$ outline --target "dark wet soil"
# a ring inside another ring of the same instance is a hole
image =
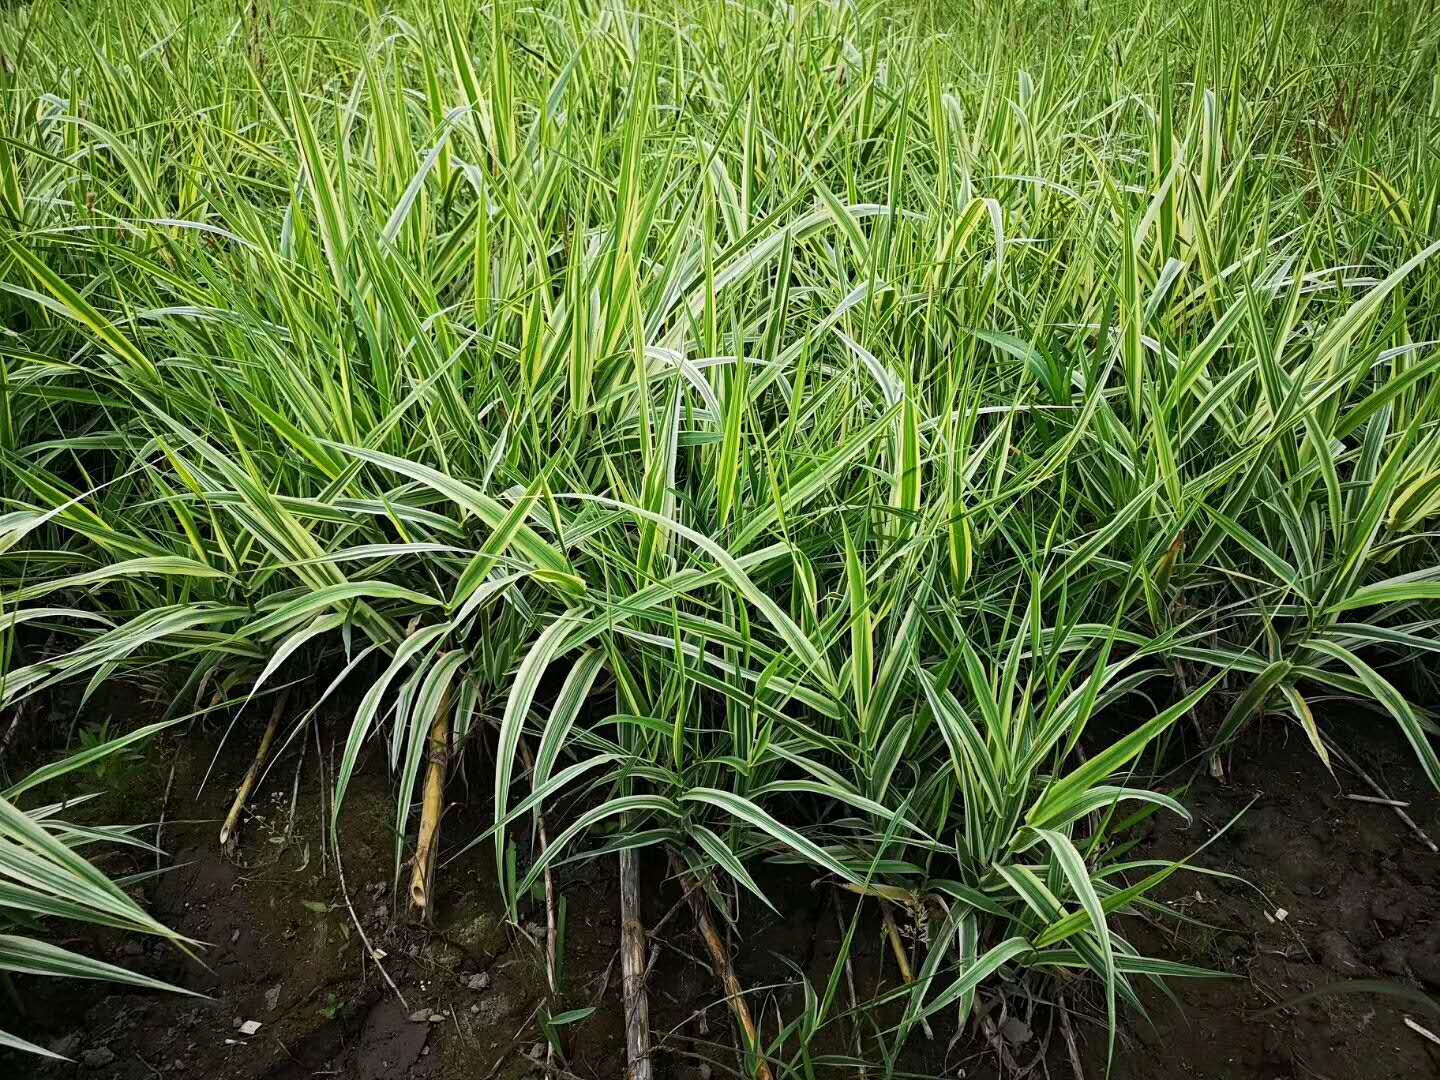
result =
[[[1204,776],[1184,799],[1196,817],[1193,826],[1159,816],[1135,855],[1140,858],[1181,858],[1249,806],[1240,820],[1197,858],[1196,865],[1237,875],[1250,884],[1189,874],[1172,877],[1164,894],[1168,907],[1206,925],[1147,926],[1133,930],[1132,940],[1142,951],[1223,971],[1234,978],[1171,982],[1179,1009],[1156,992],[1147,996],[1153,1023],[1130,1022],[1130,1037],[1110,1074],[1117,1080],[1242,1077],[1269,1080],[1395,1080],[1440,1076],[1440,1047],[1405,1021],[1440,1036],[1440,1032],[1440,855],[1435,854],[1389,806],[1349,799],[1376,792],[1339,759],[1332,777],[1301,735],[1277,729],[1233,754],[1227,784]],[[1386,720],[1356,712],[1329,728],[1343,749],[1393,799],[1408,802],[1407,813],[1429,837],[1440,841],[1440,800],[1419,769],[1408,747]],[[1088,1046],[1097,1077],[1103,1073],[1098,1037]],[[1324,992],[1293,1005],[1285,1004],[1316,990]]]
[[[180,997],[79,982],[20,980],[25,1017],[0,1001],[0,1024],[76,1059],[60,1066],[0,1054],[0,1077],[237,1080],[293,1080],[326,1076],[360,1080],[486,1080],[544,1075],[544,911],[534,902],[511,923],[499,904],[491,844],[459,849],[482,831],[488,791],[451,782],[436,926],[410,925],[395,885],[394,805],[383,759],[363,759],[341,818],[343,869],[324,837],[332,770],[331,732],[280,755],[253,801],[237,856],[222,855],[215,835],[256,736],[241,722],[201,787],[222,727],[156,740],[88,811],[105,820],[158,821],[168,869],[134,889],[160,919],[207,945],[198,962],[173,948],[57,925],[63,943],[176,983],[204,997]],[[1440,997],[1440,861],[1388,806],[1345,798],[1374,792],[1343,766],[1333,778],[1303,740],[1275,729],[1237,752],[1224,783],[1203,774],[1185,795],[1195,823],[1157,817],[1146,823],[1131,858],[1186,856],[1244,809],[1244,816],[1196,859],[1196,865],[1246,879],[1183,874],[1169,880],[1157,899],[1174,915],[1127,919],[1121,929],[1144,953],[1208,967],[1227,977],[1171,982],[1174,1003],[1156,988],[1142,991],[1150,1018],[1124,1018],[1111,1073],[1117,1080],[1385,1080],[1440,1076],[1440,1047],[1407,1023],[1440,1034],[1425,995]],[[1070,986],[1063,999],[1078,1043],[1073,1061],[1048,990],[1015,984],[983,997],[994,1034],[937,1025],[930,1040],[917,1031],[892,1075],[983,1078],[1001,1076],[995,1045],[1031,1077],[1105,1076],[1103,1008],[1092,986]],[[654,928],[649,984],[658,1080],[696,1080],[741,1074],[729,1015],[678,890],[661,865],[646,863],[645,923]],[[767,1039],[802,1013],[806,982],[823,995],[856,900],[783,867],[762,878],[784,917],[747,902],[736,921],[734,963]],[[555,1030],[557,1076],[613,1079],[625,1071],[615,883],[610,859],[561,867],[556,883],[566,902],[561,996],[551,1011],[595,1010]],[[837,1014],[813,1042],[812,1076],[853,1076],[856,1042],[897,1019],[893,1008],[848,1009],[897,985],[898,974],[873,911],[862,910],[849,970],[839,982]],[[1440,804],[1399,739],[1380,721],[1358,714],[1351,729],[1334,728],[1352,757],[1432,836],[1440,837]],[[120,851],[100,860],[114,874],[154,870],[154,856]],[[361,941],[357,919],[385,972]]]

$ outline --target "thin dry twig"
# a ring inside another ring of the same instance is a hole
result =
[[[551,867],[547,861],[543,872],[546,906],[547,930],[545,951],[547,984],[552,998],[558,994],[557,919],[557,895]],[[543,810],[537,810],[536,816],[539,841],[539,855],[543,859],[549,846],[549,839]],[[526,770],[533,776],[535,766],[533,757],[526,741],[522,738],[518,744]],[[546,1070],[553,1070],[555,1049],[551,1040],[546,1039]]]
[[[1348,800],[1370,804],[1389,806],[1403,809],[1409,807],[1410,802],[1376,796],[1369,796],[1351,793],[1347,793],[1342,796]]]
[[[656,947],[656,940],[661,931],[681,908],[688,905],[688,895],[682,891],[682,895],[653,926],[648,933],[652,946],[645,973],[647,979],[656,962],[658,955]]]
[[[844,968],[852,1014],[850,1025],[857,1056],[860,1050],[861,1030],[858,1020],[859,1012],[859,1005],[850,953],[846,950],[843,958]],[[840,893],[832,888],[833,909],[839,940],[844,941],[846,933],[846,928],[841,914],[839,901]],[[866,1069],[862,1063],[859,1067],[859,1080],[866,1080]],[[857,899],[857,904],[863,904],[863,896]]]
[[[233,854],[238,844],[238,829],[242,812],[268,760],[271,748],[290,695],[290,687],[287,686],[278,692],[268,721],[254,759],[242,779],[219,835],[220,847],[228,854]]]
[[[547,966],[547,983],[552,994],[559,992],[556,981],[558,968],[557,950],[557,895],[551,866],[547,863],[543,872],[543,878],[546,900],[547,930],[546,956]],[[549,838],[543,810],[537,810],[537,824],[539,840],[539,855],[543,858],[549,846]],[[519,748],[526,771],[533,775],[535,764],[528,743],[522,738],[519,743]]]
[[[163,855],[162,844],[162,835],[166,820],[169,802],[181,749],[185,745],[183,741],[177,743],[172,757],[156,826],[154,846],[156,870],[160,869]]]
[[[1349,755],[1331,742],[1330,749],[1346,763],[1376,794],[1383,801],[1381,805],[1388,805],[1407,826],[1416,837],[1430,852],[1440,854],[1440,848],[1435,843],[1396,800],[1391,799],[1387,792]]]
[[[337,839],[333,845],[339,882],[343,899],[354,926],[369,958],[373,961],[384,979],[394,993],[404,1009],[408,1012],[410,1007],[403,994],[381,962],[382,955],[374,947],[365,931],[352,903],[344,873],[340,846]],[[333,762],[334,743],[332,738],[331,754]]]
[[[713,968],[725,991],[731,1009],[748,1047],[753,1048],[757,1061],[755,1076],[758,1080],[772,1080],[772,1075],[763,1054],[758,1030],[753,1020],[742,987],[734,973],[727,949],[716,928],[705,893],[698,882],[671,856],[676,875],[689,900],[694,918],[710,954]]]
[[[1065,1041],[1069,1060],[1075,1080],[1085,1080],[1083,1068],[1077,1040],[1070,1018],[1069,1011],[1064,996],[1060,995],[1057,1004],[1062,1035]]]
[[[988,1004],[982,1003],[975,1013],[985,1038],[999,1059],[1002,1072],[1007,1075],[1016,1075],[1022,1072],[1021,1067],[1011,1053],[1008,1045],[997,1024],[990,1015]]]

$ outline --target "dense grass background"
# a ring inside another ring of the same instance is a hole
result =
[[[1430,713],[1440,581],[1440,271],[1440,23],[1424,3],[1067,3],[924,6],[829,2],[280,5],[145,0],[10,7],[0,18],[0,313],[0,539],[7,701],[109,677],[168,681],[184,710],[298,683],[284,737],[299,735],[326,699],[354,704],[335,808],[366,739],[382,740],[396,779],[396,868],[406,853],[428,733],[447,718],[453,767],[493,769],[494,829],[485,836],[513,903],[552,861],[639,845],[667,848],[724,893],[756,893],[755,861],[793,858],[930,923],[929,947],[892,1047],[999,969],[1093,968],[1112,1019],[1136,977],[1186,971],[1131,949],[1112,918],[1176,867],[1127,864],[1124,829],[1138,809],[1184,810],[1144,784],[1141,756],[1181,720],[1217,755],[1262,711],[1291,718],[1325,757],[1324,701],[1353,698],[1402,728],[1431,779],[1440,784]],[[789,1060],[835,1004],[838,970],[770,1053]],[[1112,706],[1136,722],[1111,745],[1086,724]],[[544,809],[553,841],[541,858],[521,821]]]

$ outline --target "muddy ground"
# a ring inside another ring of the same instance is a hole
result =
[[[19,980],[26,1016],[0,1001],[0,1025],[74,1058],[61,1066],[0,1054],[0,1077],[247,1080],[351,1079],[493,1080],[543,1075],[544,912],[534,903],[510,923],[498,902],[490,843],[459,849],[481,831],[488,792],[479,778],[451,784],[436,928],[409,925],[396,879],[392,790],[378,753],[363,761],[341,817],[342,861],[325,841],[323,793],[333,781],[331,733],[286,749],[256,795],[234,858],[218,850],[217,826],[250,755],[248,727],[221,743],[222,726],[215,724],[149,744],[141,759],[83,782],[110,784],[109,794],[82,809],[102,819],[163,823],[164,872],[136,886],[154,914],[206,946],[197,961],[172,948],[57,925],[60,941],[175,983],[204,996],[180,997],[74,982]],[[1304,741],[1276,725],[1241,748],[1224,783],[1202,773],[1185,796],[1196,821],[1157,818],[1145,824],[1133,858],[1180,858],[1249,807],[1196,864],[1246,879],[1177,874],[1160,894],[1165,906],[1185,918],[1127,918],[1121,929],[1143,952],[1213,968],[1217,978],[1171,983],[1175,1001],[1146,987],[1148,1018],[1125,1017],[1111,1074],[1117,1079],[1396,1080],[1440,1075],[1440,1047],[1405,1022],[1440,1033],[1422,994],[1440,995],[1440,861],[1389,806],[1349,799],[1374,792],[1345,767],[1333,778]],[[1030,1077],[1104,1076],[1103,1007],[1093,987],[1071,987],[1064,999],[1078,1047],[1072,1057],[1053,1002],[1018,984],[986,998],[994,1034],[936,1026],[933,1039],[913,1038],[894,1075],[981,1078],[1001,1076],[997,1046]],[[651,943],[650,996],[659,1080],[740,1075],[729,1016],[677,888],[659,865],[645,864],[645,923],[660,930]],[[556,880],[567,906],[561,1010],[595,1010],[558,1030],[557,1076],[613,1078],[624,1072],[616,887],[609,859],[563,867]],[[767,1037],[799,1014],[803,977],[823,993],[853,901],[791,869],[765,876],[784,918],[747,903],[738,922],[735,963]],[[1360,714],[1334,729],[1351,755],[1432,836],[1440,836],[1440,802],[1386,722]],[[873,912],[864,911],[841,1006],[895,986],[898,977]],[[858,1076],[844,1061],[865,1032],[894,1018],[882,1009],[830,1023],[815,1043],[814,1075]],[[100,860],[114,874],[155,869],[154,855],[119,851]],[[384,972],[361,940],[357,919]]]

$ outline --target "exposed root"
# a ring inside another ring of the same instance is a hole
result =
[[[644,980],[646,963],[644,930],[640,922],[640,909],[637,854],[633,849],[620,851],[621,949],[622,985],[626,1022],[627,1080],[652,1080],[653,1072],[650,1051],[649,1012]]]
[[[233,803],[220,831],[219,840],[222,850],[228,855],[233,855],[238,845],[238,836],[240,820],[244,808],[268,761],[271,748],[290,695],[290,688],[286,687],[277,694],[272,711],[254,759],[238,787]]]
[[[772,1075],[763,1054],[758,1031],[752,1017],[742,988],[734,973],[727,949],[716,928],[706,896],[700,884],[677,861],[673,860],[681,885],[689,900],[694,918],[710,954],[713,968],[725,991],[728,1002],[748,1048],[756,1054],[757,1066],[754,1075],[758,1080],[772,1080]]]
[[[427,767],[423,790],[421,816],[416,852],[413,863],[409,894],[412,917],[427,923],[432,922],[433,912],[435,858],[439,845],[445,775],[449,757],[450,695],[447,689],[428,736]]]

